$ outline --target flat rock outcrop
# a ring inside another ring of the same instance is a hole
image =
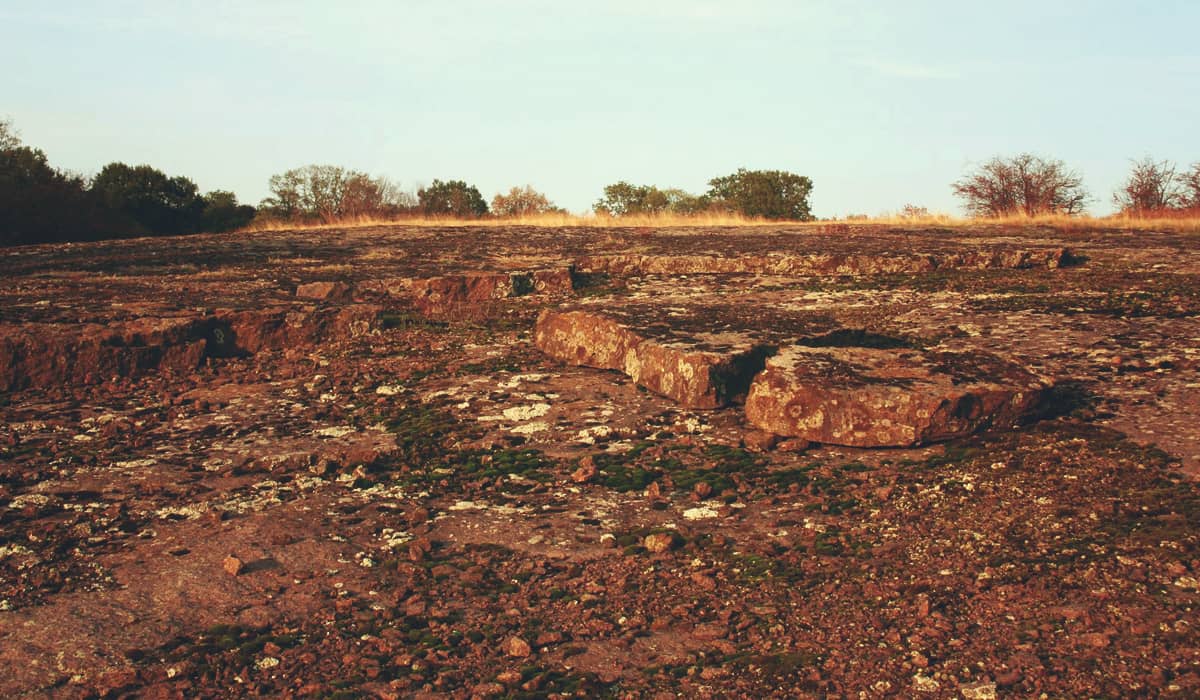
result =
[[[642,387],[671,398],[688,408],[716,408],[727,404],[747,390],[750,381],[773,349],[742,334],[732,333],[711,334],[685,339],[667,339],[649,338],[602,314],[591,311],[561,311],[546,310],[539,317],[535,330],[535,345],[545,353],[570,364],[622,371]]]
[[[578,270],[585,272],[602,272],[621,275],[738,274],[762,274],[787,276],[836,275],[917,274],[942,269],[1008,269],[1057,268],[1070,264],[1074,258],[1066,248],[1040,249],[991,249],[939,254],[904,254],[890,253],[868,254],[836,254],[832,253],[716,256],[712,255],[659,255],[627,254],[584,256],[577,261]]]
[[[88,384],[101,382],[116,377],[129,377],[160,369],[187,372],[194,370],[203,358],[211,331],[210,324],[200,320],[183,318],[145,318],[110,325],[96,324],[37,324],[11,325],[2,329],[3,335],[0,339],[0,391],[14,391],[22,388],[47,386],[58,383]]]
[[[77,385],[96,384],[115,378],[136,378],[153,371],[193,372],[206,357],[230,357],[362,335],[378,327],[381,308],[367,303],[318,309],[299,307],[280,307],[249,310],[221,310],[191,317],[144,317],[105,324],[26,323],[0,325],[0,392],[65,384]]]
[[[415,306],[423,313],[429,316],[444,316],[471,312],[483,309],[490,303],[505,299],[535,293],[566,293],[573,289],[571,269],[565,268],[538,270],[530,272],[474,272],[409,280],[402,287],[411,297]]]
[[[891,447],[912,446],[964,436],[986,426],[1009,426],[1036,411],[1049,387],[1044,381],[1013,363],[983,352],[961,353],[885,350],[865,348],[795,348],[789,348],[767,361],[766,368],[755,377],[746,400],[746,418],[754,426],[773,433],[823,443],[857,447]]]
[[[18,386],[0,397],[0,697],[183,697],[569,695],[1033,697],[1200,696],[1200,629],[1180,623],[1181,610],[1200,607],[1200,434],[1200,248],[1193,233],[1044,228],[1030,223],[936,228],[852,225],[555,229],[490,225],[482,227],[401,226],[205,235],[0,249],[0,381]],[[921,274],[696,274],[714,258],[811,256],[889,263],[976,265]],[[426,318],[412,301],[411,280],[496,273],[496,286],[442,283],[447,296],[464,292],[463,317]],[[750,397],[784,433],[807,420],[816,440],[907,445],[868,449],[780,436],[749,423],[738,395],[748,390],[755,372],[772,393]],[[660,255],[659,274],[570,274],[582,257]],[[1071,246],[1088,267],[983,269],[990,264],[1035,265],[1014,252]],[[1008,430],[1045,390],[1028,372],[1063,382],[1045,397],[1050,419]],[[689,410],[689,404],[733,402],[727,410]],[[788,348],[769,364],[752,351]],[[906,446],[976,429],[937,445]]]

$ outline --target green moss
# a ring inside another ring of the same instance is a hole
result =
[[[745,554],[734,557],[733,565],[738,571],[739,578],[747,582],[754,582],[775,577],[781,568],[780,563],[774,559],[754,554]]]
[[[771,472],[768,477],[768,482],[781,490],[787,490],[793,485],[804,487],[808,485],[812,480],[811,472],[815,469],[821,467],[820,463],[812,463],[802,467]]]
[[[981,450],[977,448],[960,445],[948,444],[942,454],[931,456],[919,465],[925,469],[932,470],[967,462],[980,454]]]
[[[378,320],[381,329],[386,330],[398,329],[403,330],[417,329],[426,330],[443,330],[449,327],[447,323],[431,320],[417,314],[397,312],[386,312],[379,315]]]

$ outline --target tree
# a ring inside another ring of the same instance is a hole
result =
[[[0,119],[0,151],[5,151],[14,150],[21,147],[22,143],[10,120],[6,119]]]
[[[740,213],[745,216],[771,219],[808,221],[813,219],[808,200],[812,187],[812,181],[807,177],[783,171],[752,171],[742,168],[733,174],[709,180],[710,189],[707,196],[716,206]]]
[[[997,217],[1020,215],[1061,214],[1074,215],[1082,213],[1088,197],[1079,174],[1068,169],[1062,161],[1049,160],[1028,154],[1022,154],[1008,159],[995,157],[951,186],[955,194],[964,200],[966,209],[972,216]]]
[[[116,162],[106,165],[92,181],[91,189],[108,208],[126,215],[152,235],[175,235],[193,233],[200,229],[200,221],[205,205],[194,182],[183,176],[169,177],[163,172],[148,165],[130,166],[123,163]]]
[[[652,215],[666,211],[670,203],[667,195],[656,187],[651,185],[632,185],[624,180],[604,187],[604,197],[597,201],[593,208],[597,213],[611,216]]]
[[[1137,216],[1141,216],[1178,207],[1182,198],[1181,180],[1176,171],[1175,165],[1167,161],[1156,161],[1147,157],[1139,161],[1134,161],[1129,177],[1113,195],[1113,202],[1124,212]]]
[[[1200,210],[1200,161],[1192,165],[1190,170],[1181,175],[1181,188],[1180,207],[1191,210]]]
[[[200,219],[199,230],[216,233],[235,230],[248,225],[254,218],[256,214],[256,208],[249,205],[239,205],[236,195],[232,192],[219,190],[207,193],[203,197],[204,206]]]
[[[50,166],[45,154],[40,150],[22,146],[0,148],[0,245],[14,245],[90,239],[98,236],[105,226],[112,223],[110,217],[94,215],[97,206],[87,192],[82,178],[62,172]]]
[[[488,205],[476,187],[469,185],[463,181],[443,181],[435,179],[429,186],[418,190],[419,209],[427,216],[441,216],[461,218],[478,218],[488,214]]]
[[[678,188],[671,188],[661,191],[667,201],[667,210],[672,213],[684,216],[699,214],[712,208],[712,203],[708,195],[695,195]]]
[[[268,185],[274,197],[264,201],[263,205],[272,209],[283,218],[291,220],[309,218],[329,223],[336,219],[339,213],[349,174],[341,167],[329,165],[310,165],[299,168],[295,168],[271,177]]]
[[[495,194],[491,204],[491,209],[493,214],[500,217],[518,217],[559,212],[564,211],[557,207],[543,194],[526,185],[522,188],[513,186],[507,194]]]
[[[104,208],[97,198],[89,192],[82,177],[52,167],[43,151],[23,145],[10,121],[0,119],[0,246],[98,239],[118,236],[133,225]]]
[[[261,203],[261,208],[275,217],[292,221],[315,220],[330,223],[346,218],[393,216],[412,207],[411,199],[385,177],[371,177],[365,173],[331,165],[314,165],[291,169],[270,178],[269,185],[272,195]]]

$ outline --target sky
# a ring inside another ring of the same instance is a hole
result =
[[[986,159],[1026,152],[1064,161],[1083,175],[1097,215],[1111,212],[1111,194],[1136,158],[1150,156],[1186,165],[1200,160],[1200,1],[1009,0],[1005,2],[744,0],[463,0],[362,2],[125,0],[36,3],[0,0],[0,118],[9,117],[26,144],[43,149],[55,166],[91,175],[111,161],[148,165],[193,179],[204,190],[232,190],[246,203],[267,197],[269,176],[303,164],[327,163],[386,176],[409,190],[436,179],[463,179],[486,196],[528,183],[571,211],[587,211],[606,185],[619,180],[703,192],[709,179],[743,168],[792,171],[813,179],[812,208],[817,217],[892,213],[907,204],[960,214],[949,185]]]

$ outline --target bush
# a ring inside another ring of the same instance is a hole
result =
[[[955,194],[964,200],[967,211],[973,216],[1000,217],[1017,215],[1034,216],[1044,214],[1059,214],[1074,215],[1083,213],[1088,196],[1077,173],[1068,169],[1062,161],[1049,160],[1028,154],[1023,154],[1010,158],[994,158],[952,185]]]

